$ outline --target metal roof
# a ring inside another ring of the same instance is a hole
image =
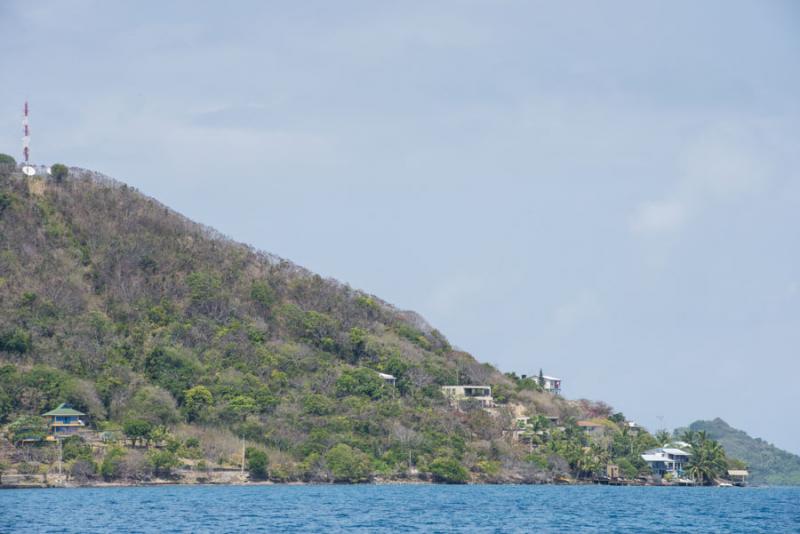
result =
[[[55,409],[45,413],[41,416],[82,416],[87,414],[76,410],[66,403],[62,403]]]

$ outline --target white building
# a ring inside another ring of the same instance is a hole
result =
[[[379,377],[386,383],[391,385],[394,386],[396,385],[396,377],[390,374],[382,373],[383,372],[378,372]]]
[[[680,449],[668,447],[646,450],[641,456],[644,461],[647,462],[654,474],[657,474],[662,476],[668,473],[682,477],[684,470],[689,461],[690,453]]]
[[[541,379],[543,383],[540,383],[544,390],[544,391],[555,394],[561,394],[561,384],[562,380],[560,378],[544,375],[540,377],[534,376],[533,379]]]

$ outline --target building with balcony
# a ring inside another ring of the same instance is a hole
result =
[[[48,418],[48,434],[47,439],[52,441],[71,436],[77,434],[79,430],[85,427],[85,424],[81,417],[85,417],[86,414],[74,409],[69,404],[63,403],[54,409],[41,415]]]
[[[467,401],[471,400],[480,403],[482,407],[486,408],[494,406],[494,404],[490,386],[480,385],[457,385],[453,386],[442,386],[441,390],[443,394],[453,405],[463,401]]]
[[[662,476],[669,474],[677,476],[682,476],[685,468],[688,464],[691,453],[676,448],[666,447],[646,450],[641,456],[644,461],[648,463],[653,473]]]

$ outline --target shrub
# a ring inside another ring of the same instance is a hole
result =
[[[122,475],[123,460],[125,456],[125,450],[119,447],[113,447],[107,450],[100,467],[100,473],[103,478],[107,480],[112,480],[118,478]]]
[[[266,453],[259,449],[248,447],[245,454],[247,464],[247,468],[251,479],[256,480],[263,480],[267,478],[268,474],[268,457]]]
[[[68,167],[60,163],[57,163],[51,166],[51,175],[53,179],[57,182],[61,182],[67,178],[69,171]]]
[[[123,424],[123,431],[128,439],[130,439],[134,448],[138,442],[141,443],[150,439],[150,435],[153,429],[153,425],[148,421],[140,419],[131,419],[125,421]]]
[[[91,446],[84,441],[80,436],[71,436],[66,438],[62,442],[62,455],[64,461],[68,461],[80,459],[82,460],[93,461]]]
[[[14,328],[14,329],[6,332],[0,333],[0,351],[22,354],[24,354],[30,350],[31,346],[31,334],[19,328]]]
[[[199,385],[187,390],[184,395],[184,402],[183,409],[189,422],[201,419],[209,407],[213,405],[213,397],[210,391],[205,386]]]
[[[462,484],[467,482],[469,478],[468,472],[458,461],[453,458],[436,458],[429,466],[429,470],[435,482],[454,484]]]
[[[384,388],[384,382],[375,371],[365,368],[359,368],[355,369],[347,369],[343,371],[336,383],[336,391],[339,396],[354,395],[361,395],[376,399],[382,395]]]
[[[13,441],[16,442],[27,439],[30,440],[42,440],[47,434],[47,425],[42,417],[26,415],[19,418],[9,425],[8,429],[13,437]]]
[[[152,467],[154,472],[157,476],[168,477],[172,477],[172,470],[180,465],[180,461],[176,454],[168,450],[160,450],[156,451],[151,451],[148,455],[148,462]]]
[[[16,161],[12,156],[5,154],[0,153],[0,177],[6,177],[10,175],[16,168]]]
[[[371,466],[370,458],[364,453],[345,444],[339,444],[330,449],[325,456],[326,462],[335,482],[341,482],[354,483],[368,480],[370,476]]]

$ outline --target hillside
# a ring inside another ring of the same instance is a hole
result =
[[[446,338],[414,313],[400,311],[376,297],[312,273],[292,263],[232,241],[120,183],[91,172],[73,168],[64,179],[28,178],[10,170],[0,177],[0,426],[27,415],[37,415],[65,401],[87,414],[92,428],[118,433],[135,422],[168,433],[176,444],[190,442],[210,465],[236,465],[241,436],[269,454],[271,479],[338,480],[329,455],[337,447],[368,467],[348,479],[424,473],[436,459],[454,460],[474,478],[541,479],[566,470],[564,459],[529,461],[530,447],[515,445],[502,436],[517,415],[547,415],[566,419],[608,413],[608,407],[569,401],[542,392],[537,381],[504,374],[451,347]],[[499,407],[491,413],[478,409],[454,411],[442,395],[441,385],[460,383],[490,384]],[[396,375],[396,386],[386,385],[377,372]]]
[[[743,461],[747,464],[750,474],[750,482],[754,484],[783,485],[800,485],[800,457],[778,448],[759,438],[753,438],[743,431],[733,428],[720,418],[709,421],[696,421],[688,427],[694,431],[705,431],[710,438],[719,441],[729,455]]]

